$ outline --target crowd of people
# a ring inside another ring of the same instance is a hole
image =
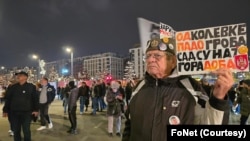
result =
[[[121,137],[121,118],[124,114],[125,96],[128,103],[132,93],[132,80],[126,87],[126,93],[124,88],[123,88],[120,81],[116,81],[114,80],[108,83],[106,83],[102,80],[93,81],[91,85],[87,85],[85,81],[78,82],[72,81],[68,82],[64,88],[56,88],[50,84],[48,78],[42,77],[38,83],[34,84],[27,82],[28,78],[28,73],[23,71],[16,73],[16,74],[16,79],[6,87],[3,96],[4,101],[3,112],[3,117],[7,117],[9,121],[10,128],[9,132],[10,136],[14,136],[14,141],[21,141],[21,130],[23,130],[24,140],[27,141],[31,141],[31,135],[30,126],[31,122],[35,122],[39,121],[41,125],[37,130],[38,131],[49,129],[53,128],[52,118],[49,115],[49,108],[51,104],[55,99],[57,94],[59,100],[62,100],[64,114],[68,114],[69,124],[70,122],[70,127],[67,132],[71,134],[78,134],[77,129],[77,117],[76,115],[78,102],[79,100],[79,111],[82,116],[84,112],[87,112],[90,104],[91,104],[91,115],[95,116],[97,112],[107,112],[108,122],[108,131],[110,136],[113,136],[113,123],[115,118],[116,128],[116,135]]]
[[[96,81],[92,81],[91,85],[87,85],[85,81],[80,82],[79,87],[75,86],[75,82],[71,81],[66,87],[62,88],[57,88],[62,91],[59,94],[63,102],[64,110],[64,115],[68,112],[71,125],[69,132],[77,135],[77,129],[76,131],[77,123],[76,113],[77,109],[77,101],[79,101],[79,112],[81,116],[88,111],[89,105],[91,108],[90,114],[94,116],[99,112],[103,112],[105,111],[108,118],[108,130],[109,136],[113,136],[113,124],[116,123],[116,135],[121,137],[121,123],[122,125],[121,119],[125,117],[125,106],[129,103],[135,83],[133,81],[129,81],[124,87],[120,81],[116,80],[109,82],[104,82],[104,80],[98,80]],[[72,92],[72,88],[76,88],[75,92]],[[114,121],[115,118],[115,123]]]

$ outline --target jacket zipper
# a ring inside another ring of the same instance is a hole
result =
[[[154,137],[153,133],[155,130],[154,131],[155,126],[154,128],[155,124],[155,122],[156,110],[157,112],[156,107],[158,99],[158,79],[156,79],[156,84],[155,82],[156,90],[156,96],[154,106],[154,110],[153,121],[153,125],[151,133],[152,135],[151,140],[154,141]]]

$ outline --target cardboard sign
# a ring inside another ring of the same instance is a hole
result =
[[[248,54],[247,39],[246,35],[247,35],[246,23],[239,23],[241,24],[236,24],[221,26],[206,28],[176,32],[176,46],[177,58],[178,74],[183,75],[198,74],[202,74],[207,73],[220,68],[226,68],[231,70],[234,72],[242,72],[249,71]]]
[[[143,50],[143,55],[146,51],[147,45],[147,41],[152,39],[155,38],[159,38],[159,24],[149,20],[142,18],[138,18],[139,35],[140,35],[141,46]]]

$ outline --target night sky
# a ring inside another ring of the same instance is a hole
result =
[[[247,26],[250,27],[250,0],[0,0],[0,66],[12,67],[16,66],[20,67],[37,65],[36,61],[31,59],[30,55],[35,53],[47,62],[68,58],[71,56],[66,53],[63,47],[71,45],[74,49],[74,57],[78,57],[83,56],[106,52],[115,52],[124,56],[128,55],[128,49],[140,42],[138,30],[137,18],[140,17],[153,21],[157,23],[162,22],[171,26],[177,31],[240,23],[247,23]],[[250,40],[250,28],[247,28],[248,35],[248,47]]]

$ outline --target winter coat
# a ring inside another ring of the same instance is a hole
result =
[[[50,104],[54,101],[56,93],[56,89],[53,87],[55,86],[53,86],[48,83],[47,88],[47,100],[46,104]],[[41,91],[41,87],[39,90],[39,96],[40,98]]]
[[[243,88],[245,89],[242,89],[238,98],[237,99],[237,103],[241,104],[240,111],[241,115],[248,116],[250,113],[250,90],[246,89],[248,88]]]
[[[79,89],[75,87],[76,88],[72,88],[70,91],[69,97],[68,100],[68,110],[70,111],[75,107],[77,106],[78,94]]]
[[[119,91],[115,93],[110,89],[110,91],[109,89],[106,96],[107,106],[107,116],[113,116],[117,117],[121,115],[121,101],[116,99],[116,96],[121,95]]]

